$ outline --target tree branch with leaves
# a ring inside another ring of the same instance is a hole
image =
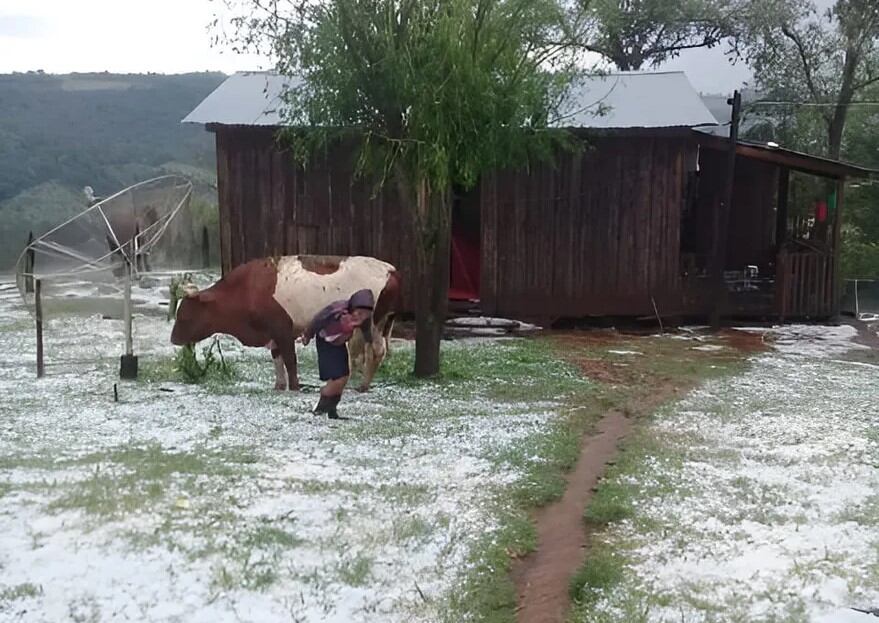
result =
[[[580,41],[584,48],[599,54],[621,70],[639,70],[645,67],[656,67],[677,56],[684,50],[715,47],[735,33],[743,0],[594,0],[583,4],[581,8],[589,18],[590,28],[582,34]]]
[[[827,11],[819,12],[811,2],[788,0],[783,10],[763,11],[755,0],[750,33],[742,42],[747,57],[754,69],[758,87],[772,97],[818,105],[826,130],[826,155],[838,159],[842,153],[845,124],[852,102],[872,84],[879,82],[879,4],[873,0],[839,0]]]
[[[269,47],[279,72],[301,81],[285,94],[285,140],[303,160],[318,147],[342,135],[355,138],[360,147],[358,172],[397,192],[400,204],[407,210],[415,243],[414,274],[407,277],[416,284],[416,375],[429,376],[439,372],[439,346],[447,309],[452,187],[472,188],[485,171],[523,164],[533,158],[546,158],[569,140],[566,132],[547,125],[573,72],[576,48],[567,36],[573,28],[570,14],[555,0],[289,0],[229,0],[246,18],[237,20],[236,40],[242,45]]]

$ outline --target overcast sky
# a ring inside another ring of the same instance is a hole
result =
[[[99,71],[143,73],[147,72],[168,73],[215,70],[231,73],[237,71],[270,68],[266,60],[251,56],[242,56],[220,48],[212,48],[208,25],[222,6],[221,2],[206,0],[0,0],[0,73],[41,69],[49,73],[88,72]],[[689,51],[663,69],[685,70],[696,89],[705,92],[730,92],[749,78],[749,71],[742,65],[730,66],[720,49]]]

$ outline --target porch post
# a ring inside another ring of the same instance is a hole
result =
[[[776,253],[779,253],[786,243],[788,236],[787,224],[788,216],[789,188],[790,180],[790,170],[786,167],[781,167],[779,171],[777,198],[776,225],[775,235]]]
[[[725,266],[730,213],[734,192],[735,163],[741,108],[741,95],[739,91],[735,91],[732,98],[727,101],[732,107],[729,142],[727,155],[725,187],[719,213],[715,219],[714,244],[714,254],[711,264],[711,277],[715,283],[714,306],[711,313],[710,325],[715,328],[720,326],[721,315],[727,300],[727,294],[723,274]]]
[[[840,313],[842,283],[840,265],[840,250],[841,228],[844,200],[844,196],[845,178],[841,178],[836,181],[836,206],[834,218],[832,237],[832,249],[831,253],[832,261],[832,274],[831,287],[832,297],[831,308],[833,317],[838,317]]]

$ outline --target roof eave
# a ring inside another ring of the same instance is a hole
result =
[[[862,178],[879,176],[879,170],[872,169],[852,164],[782,148],[775,148],[745,141],[738,141],[736,148],[737,155],[787,168],[808,174],[837,179],[843,179],[849,177]],[[729,138],[725,137],[696,132],[698,141],[702,146],[713,149],[727,149],[729,144]]]

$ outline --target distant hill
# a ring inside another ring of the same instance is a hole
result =
[[[85,205],[82,187],[90,185],[98,196],[107,196],[131,184],[162,173],[175,172],[192,177],[202,200],[216,202],[211,186],[216,176],[213,137],[198,126],[182,125],[179,121],[226,78],[221,72],[168,75],[73,74],[63,75],[27,73],[0,75],[0,268],[9,268],[31,229],[37,235]]]

